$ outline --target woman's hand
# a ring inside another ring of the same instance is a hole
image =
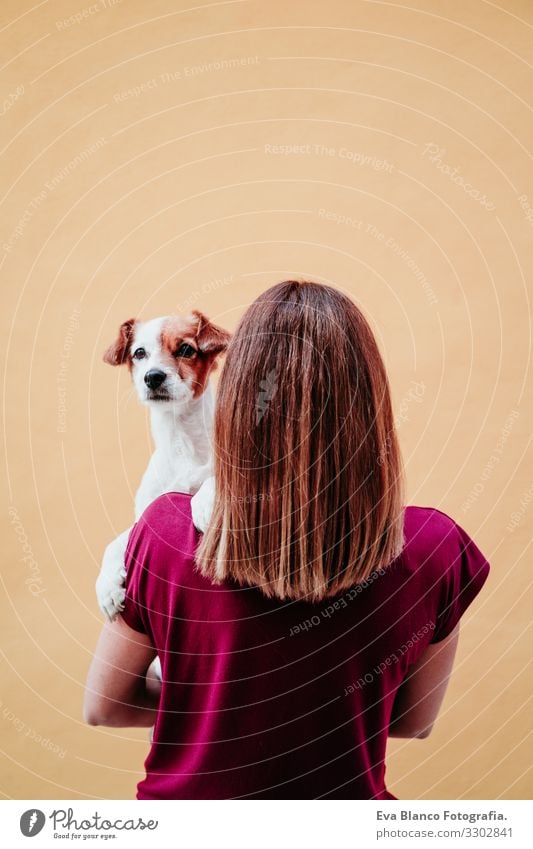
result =
[[[146,675],[146,688],[149,694],[155,698],[159,699],[162,687],[161,670],[159,659],[158,657],[149,665]]]

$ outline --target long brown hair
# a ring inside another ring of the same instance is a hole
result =
[[[394,424],[388,379],[374,335],[360,310],[347,296],[326,285],[291,280],[277,284],[258,297],[246,311],[230,343],[218,387],[214,431],[216,497],[212,518],[196,554],[198,570],[217,584],[229,578],[241,585],[255,585],[268,597],[317,601],[365,580],[373,572],[388,565],[403,549],[404,471]]]

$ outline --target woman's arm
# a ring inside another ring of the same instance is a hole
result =
[[[156,652],[148,636],[131,629],[119,615],[113,622],[106,623],[101,633],[87,678],[84,702],[84,720],[91,725],[102,725],[116,727],[150,726],[154,724],[159,702],[159,695],[152,678],[147,686],[146,674],[151,661],[155,658]]]
[[[408,674],[397,691],[393,707],[389,729],[389,737],[424,738],[429,736],[441,706],[448,684],[456,652],[459,634],[459,623],[453,630],[447,637],[437,643],[428,646],[418,661],[409,670]]]

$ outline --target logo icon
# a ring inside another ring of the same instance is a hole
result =
[[[23,835],[27,837],[32,837],[40,833],[45,824],[46,818],[44,813],[38,809],[30,809],[23,813],[20,819],[20,828]]]
[[[263,380],[260,381],[260,390],[257,395],[256,406],[256,424],[258,425],[269,408],[270,403],[273,399],[276,393],[278,387],[276,379],[276,373],[275,369],[271,369]]]

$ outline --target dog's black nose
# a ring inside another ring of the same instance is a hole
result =
[[[144,377],[144,381],[149,388],[153,390],[158,389],[162,385],[166,378],[166,373],[158,369],[151,369],[146,372]]]

